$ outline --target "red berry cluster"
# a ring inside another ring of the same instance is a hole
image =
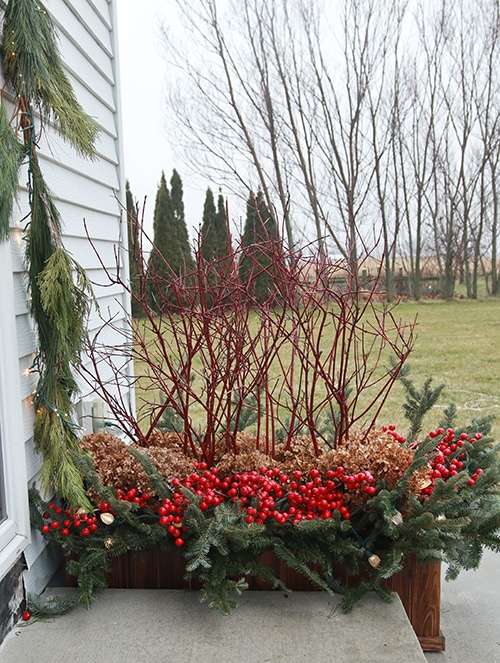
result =
[[[89,536],[98,529],[98,517],[93,514],[82,513],[81,510],[75,513],[70,509],[65,509],[50,502],[48,506],[49,511],[43,512],[44,523],[41,529],[42,533],[47,534],[51,532],[59,532],[63,536],[67,536],[71,533],[78,533],[84,537]],[[133,488],[127,491],[117,489],[117,495],[120,500],[135,503],[142,509],[146,508],[151,499],[151,495],[147,493],[139,494],[137,489]],[[105,502],[99,505],[99,510],[101,514],[113,512],[110,503]]]
[[[227,497],[233,502],[239,501],[246,515],[246,522],[262,524],[269,518],[273,518],[277,523],[284,524],[291,516],[286,510],[286,503],[279,503],[286,496],[289,477],[278,468],[269,468],[262,466],[257,470],[236,474],[231,478],[226,478],[222,484],[222,488],[227,491]]]
[[[406,441],[406,437],[401,435],[396,431],[396,427],[393,423],[388,426],[382,426],[381,429],[383,432],[387,432],[390,435],[397,441],[401,443],[405,443]]]
[[[433,491],[435,482],[438,479],[446,480],[457,475],[461,471],[468,471],[466,464],[467,458],[467,452],[463,450],[464,444],[468,443],[471,444],[482,438],[482,433],[477,433],[470,438],[466,433],[462,433],[457,437],[453,428],[446,429],[440,428],[429,432],[429,438],[443,437],[436,447],[436,453],[429,463],[430,468],[429,477],[431,483],[421,490],[421,495],[431,495]],[[484,473],[483,469],[478,467],[468,480],[468,485],[473,486],[478,479],[480,475]]]
[[[98,529],[97,518],[95,515],[78,512],[74,513],[71,509],[63,509],[53,503],[47,504],[51,512],[43,512],[44,523],[41,529],[42,533],[46,534],[52,531],[60,531],[62,536],[68,536],[72,531],[86,537]]]
[[[146,508],[148,503],[151,498],[150,494],[147,493],[141,494],[138,493],[137,489],[133,488],[126,491],[117,488],[117,496],[120,500],[138,504],[139,508]]]
[[[180,547],[184,544],[184,540],[181,535],[182,531],[186,530],[183,526],[183,519],[184,511],[187,505],[187,500],[181,492],[175,491],[172,500],[168,498],[164,500],[158,511],[159,515],[159,524],[167,527],[167,531],[174,537],[175,544]],[[180,481],[174,479],[175,482],[179,487]]]
[[[186,530],[183,526],[183,515],[188,502],[181,491],[181,487],[188,488],[200,498],[199,507],[203,512],[226,501],[238,502],[246,514],[245,518],[247,523],[263,524],[267,519],[273,519],[281,525],[289,521],[294,525],[302,520],[323,519],[331,518],[336,510],[343,519],[350,519],[350,512],[344,502],[345,491],[352,491],[361,489],[370,496],[377,492],[372,475],[368,472],[346,475],[343,467],[328,471],[325,481],[316,468],[309,473],[309,480],[303,481],[303,474],[300,470],[294,471],[292,480],[278,468],[268,468],[263,466],[256,470],[239,473],[231,477],[219,478],[217,468],[208,469],[206,463],[196,463],[194,472],[182,482],[177,477],[171,482],[174,489],[172,497],[164,500],[159,510],[159,523],[167,527],[169,532],[175,539],[176,545],[181,546],[185,542],[180,533]]]
[[[344,502],[345,490],[350,491],[361,489],[370,496],[375,494],[377,490],[373,483],[375,478],[368,472],[361,472],[350,475],[345,474],[344,468],[339,467],[335,470],[328,470],[325,482],[320,476],[318,470],[310,470],[310,480],[303,483],[299,483],[302,478],[302,474],[299,470],[294,472],[294,479],[290,484],[290,491],[287,496],[290,506],[288,512],[293,518],[292,522],[295,524],[301,520],[311,520],[317,518],[326,519],[331,518],[335,511],[338,511],[343,519],[350,519],[350,512]]]

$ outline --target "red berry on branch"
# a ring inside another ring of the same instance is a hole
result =
[[[29,621],[31,618],[31,612],[29,611],[25,611],[22,613],[22,617],[23,621]]]

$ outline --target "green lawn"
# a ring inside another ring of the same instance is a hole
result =
[[[490,299],[481,301],[457,299],[449,302],[435,300],[402,303],[397,306],[398,316],[407,321],[418,315],[417,340],[409,360],[411,377],[416,385],[420,385],[428,377],[432,377],[434,385],[445,384],[436,412],[426,420],[430,428],[435,426],[444,407],[451,402],[457,405],[460,423],[468,423],[474,417],[486,415],[500,415],[500,299]],[[380,423],[395,423],[403,433],[407,426],[401,412],[400,404],[403,400],[401,385],[396,385],[382,414]],[[495,425],[495,432],[500,434],[500,420]]]

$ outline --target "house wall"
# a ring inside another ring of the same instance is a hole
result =
[[[84,268],[92,281],[103,284],[106,280],[103,267],[96,255],[97,251],[105,267],[115,270],[117,257],[123,269],[127,270],[126,239],[126,220],[122,218],[119,200],[125,200],[121,141],[115,0],[44,0],[56,26],[61,56],[68,76],[85,111],[97,121],[101,131],[97,144],[97,159],[92,161],[82,158],[49,126],[45,127],[38,153],[42,171],[53,194],[62,218],[64,245]],[[29,370],[36,355],[36,343],[25,284],[23,249],[23,231],[28,221],[27,171],[22,169],[18,199],[14,206],[10,240],[0,247],[0,277],[2,284],[0,303],[0,428],[4,477],[17,465],[18,471],[16,487],[5,485],[6,521],[13,520],[12,541],[5,546],[0,535],[0,582],[25,560],[28,568],[24,576],[27,592],[41,592],[53,574],[59,561],[52,551],[46,548],[40,534],[29,530],[26,486],[38,486],[39,458],[34,450],[32,433],[34,413],[31,400],[38,376]],[[95,294],[103,311],[111,307],[116,313],[115,324],[124,326],[129,303],[126,293],[118,287],[108,288],[96,286]],[[96,309],[90,318],[89,331],[94,332],[101,325]],[[91,389],[82,382],[82,399],[92,400]],[[2,95],[3,103],[9,104],[8,89]],[[0,0],[0,21],[6,3]],[[16,582],[10,576],[7,586]],[[91,236],[93,248],[86,233]]]

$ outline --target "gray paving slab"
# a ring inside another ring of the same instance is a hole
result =
[[[348,616],[338,610],[338,601],[320,592],[303,592],[286,595],[280,592],[245,592],[239,599],[240,607],[229,616],[223,616],[200,603],[198,592],[186,592],[179,590],[118,590],[108,589],[100,592],[96,602],[90,610],[79,609],[51,621],[40,621],[24,627],[17,627],[6,639],[0,651],[1,663],[121,663],[125,662],[226,663],[293,663],[303,661],[311,663],[425,663],[425,659],[398,597],[388,605],[374,595],[366,596]],[[51,593],[62,595],[72,591],[51,589]]]
[[[441,616],[441,628],[446,638],[446,648],[445,652],[426,653],[427,663],[500,663],[500,554],[489,551],[485,551],[480,568],[476,571],[462,572],[456,580],[442,583]]]

